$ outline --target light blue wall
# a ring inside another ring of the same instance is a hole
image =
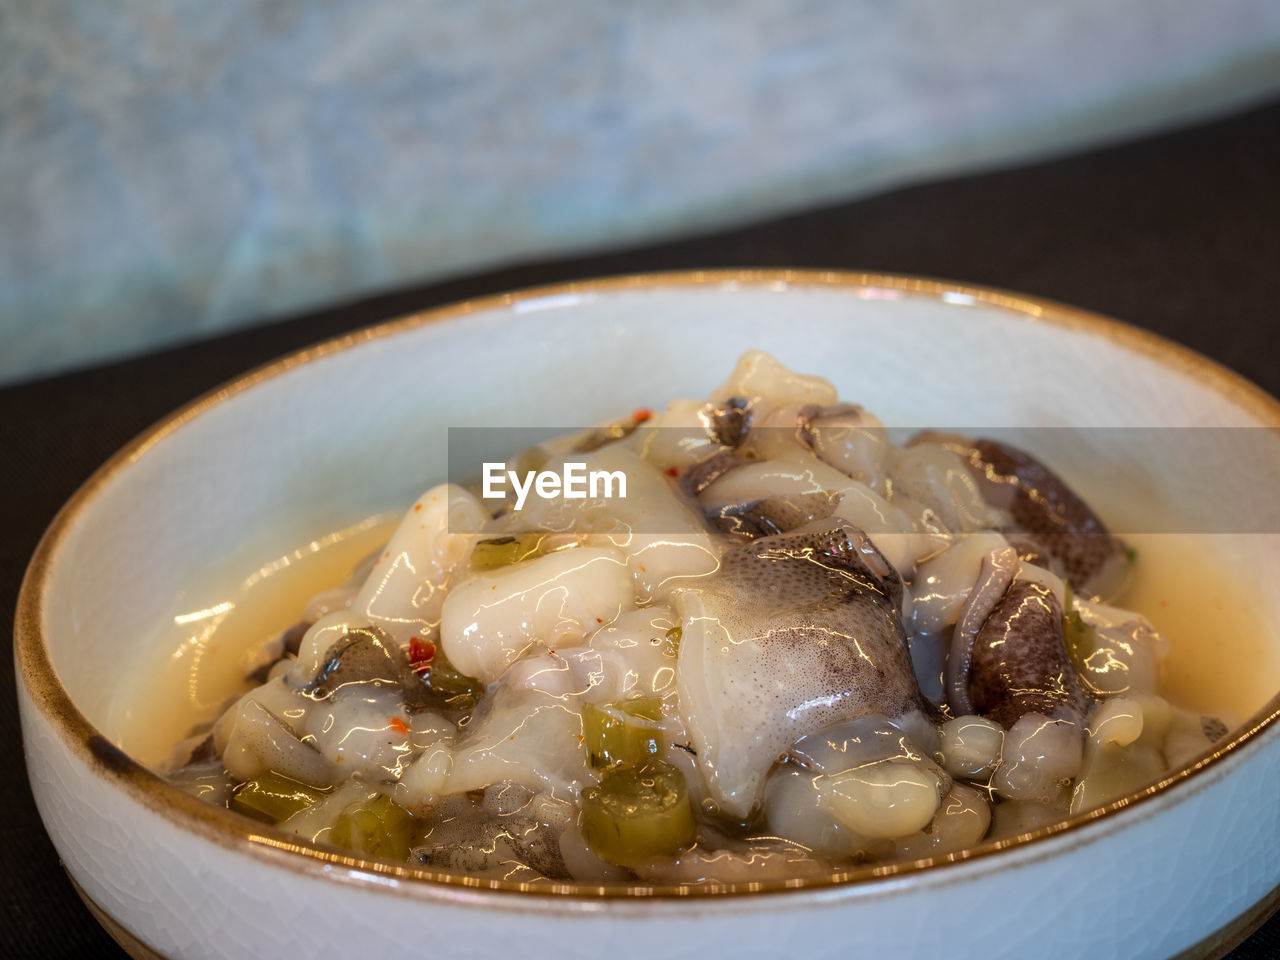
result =
[[[561,2],[318,0],[75,3],[68,0],[0,0],[0,381],[102,359],[368,293],[524,257],[623,243],[720,225],[922,178],[1052,152],[1212,114],[1280,89],[1280,4],[1261,0],[1193,4],[1171,0],[896,0],[815,3]]]

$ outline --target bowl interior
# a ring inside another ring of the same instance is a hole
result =
[[[108,472],[66,529],[50,566],[43,616],[53,666],[79,710],[112,740],[126,739],[116,700],[139,658],[162,656],[158,624],[221,599],[210,587],[218,570],[251,569],[289,546],[404,502],[445,476],[449,426],[583,426],[678,396],[703,396],[725,378],[742,349],[764,348],[796,370],[821,374],[892,426],[967,429],[1036,428],[1034,445],[1112,519],[1121,513],[1148,533],[1193,531],[1212,543],[1229,576],[1256,605],[1256,657],[1238,694],[1241,714],[1257,709],[1280,687],[1280,648],[1270,624],[1280,623],[1280,594],[1264,588],[1280,576],[1280,539],[1263,473],[1227,469],[1236,443],[1269,464],[1280,462],[1280,443],[1275,405],[1231,377],[1137,333],[1011,298],[901,280],[718,276],[590,286],[483,304],[425,323],[402,325],[347,349],[327,351],[197,405]],[[1208,444],[1205,469],[1188,469],[1179,432],[1193,427]],[[1153,449],[1137,449],[1131,428],[1173,430]],[[1091,456],[1086,464],[1069,451],[1083,439]]]

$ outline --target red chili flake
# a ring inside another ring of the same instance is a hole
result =
[[[398,717],[392,717],[389,721],[389,727],[398,733],[403,735],[409,733],[409,727]]]
[[[422,508],[422,504],[418,503],[414,505],[414,512],[419,512]]]
[[[415,636],[410,638],[409,645],[409,651],[410,659],[414,672],[420,674],[425,673],[436,654],[436,647],[430,641],[426,641]]]
[[[597,623],[601,623],[603,622],[602,618],[598,617],[595,618]]]
[[[675,467],[670,467],[664,470],[664,474],[669,477],[674,478],[678,477],[678,469]]]
[[[646,408],[637,408],[631,415],[632,420],[636,423],[642,423],[652,419],[654,415],[652,411]]]
[[[384,553],[384,558],[389,558],[390,556],[390,552],[388,551]]]

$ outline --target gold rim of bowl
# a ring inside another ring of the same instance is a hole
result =
[[[872,881],[938,875],[952,865],[986,861],[1003,851],[1030,847],[1088,824],[1109,821],[1121,812],[1163,796],[1187,780],[1207,785],[1215,768],[1274,725],[1280,716],[1280,693],[1210,753],[1141,790],[1103,806],[1015,837],[986,842],[961,852],[906,862],[861,866],[818,877],[749,882],[693,884],[643,884],[527,883],[452,874],[342,853],[259,824],[182,792],[117,749],[84,717],[60,683],[47,649],[42,613],[49,572],[68,529],[101,488],[155,445],[224,400],[314,360],[425,325],[549,296],[624,292],[649,288],[746,287],[822,287],[886,291],[898,295],[998,307],[1030,320],[1095,335],[1198,380],[1273,428],[1280,426],[1280,402],[1252,383],[1194,351],[1149,332],[1082,309],[1002,290],[905,275],[817,270],[725,269],[639,274],[541,286],[446,305],[369,327],[285,356],[242,375],[192,401],[144,431],[94,472],[57,514],[37,547],[21,586],[15,624],[15,653],[20,681],[65,743],[89,766],[135,800],[183,828],[248,855],[325,878],[360,883],[377,882],[390,891],[417,896],[425,893],[461,902],[488,902],[499,897],[507,909],[554,899],[567,907],[586,907],[603,899],[737,898],[767,893],[812,891],[863,896],[885,891]]]

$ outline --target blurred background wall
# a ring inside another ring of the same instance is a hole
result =
[[[1004,0],[848,0],[844,2],[549,2],[345,0],[120,0],[114,3],[0,1],[0,381],[22,379],[406,285],[515,261],[697,232],[933,177],[1024,160],[1145,133],[1247,105],[1280,89],[1280,4],[1272,0],[1064,0],[1043,4]]]

